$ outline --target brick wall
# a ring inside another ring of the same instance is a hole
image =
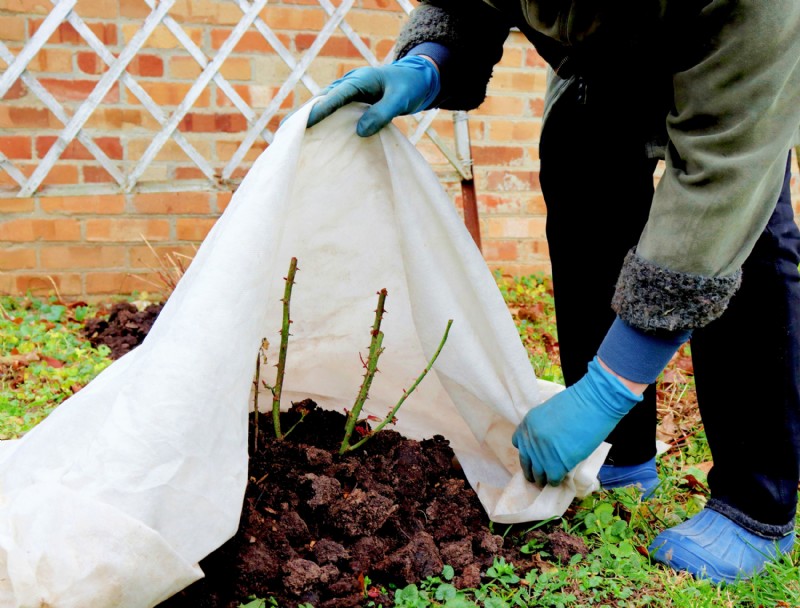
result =
[[[44,180],[38,197],[12,197],[18,186],[0,162],[0,187],[7,196],[0,198],[0,293],[57,292],[64,296],[98,296],[163,288],[157,273],[165,254],[191,254],[230,200],[232,189],[267,143],[259,137],[229,180],[217,179],[215,191],[209,191],[207,179],[176,142],[168,141],[142,175],[137,193],[121,194],[112,178],[78,140],[68,145]],[[469,116],[484,253],[488,264],[516,274],[549,269],[544,233],[544,206],[538,183],[538,142],[545,84],[544,64],[520,34],[511,34],[485,103]],[[62,23],[27,67],[71,117],[105,72],[107,66],[71,25]],[[158,132],[160,125],[127,85],[116,83],[87,121],[83,130],[124,174],[133,168]],[[26,177],[36,169],[61,132],[63,124],[19,78],[0,102],[0,151]],[[126,70],[168,116],[175,110],[201,73],[201,68],[164,24],[158,26]],[[220,173],[244,139],[249,124],[218,84],[210,82],[176,130]],[[221,74],[258,116],[268,106],[291,71],[262,35],[251,25],[222,66]],[[177,0],[168,13],[210,60],[214,58],[243,15],[235,0]],[[144,0],[78,0],[74,11],[112,52],[119,54],[152,12]],[[271,1],[259,15],[296,60],[306,52],[329,17],[316,0]],[[394,0],[357,0],[346,20],[379,59],[387,54],[405,16]],[[15,57],[37,31],[53,6],[49,0],[0,0],[0,39]],[[357,48],[337,29],[311,65],[308,74],[322,86],[364,62]],[[459,176],[431,141],[424,138],[417,147],[434,167],[457,207],[461,204]],[[286,112],[308,100],[309,92],[298,84],[266,127],[273,131]],[[432,126],[452,146],[452,124],[448,113],[441,113]],[[416,123],[404,118],[400,125],[410,133]],[[180,194],[158,192],[168,187],[181,190]]]

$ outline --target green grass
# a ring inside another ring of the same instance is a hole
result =
[[[659,411],[663,419],[669,415],[677,446],[658,458],[662,484],[651,499],[643,503],[635,490],[623,489],[598,493],[572,505],[562,518],[541,524],[492,527],[495,533],[504,535],[507,543],[516,543],[540,566],[525,573],[499,559],[485,572],[479,587],[460,591],[452,585],[452,569],[414,585],[386,589],[396,608],[505,608],[529,606],[591,606],[740,607],[800,607],[800,542],[793,551],[752,581],[719,586],[675,572],[649,561],[645,549],[656,534],[698,512],[708,499],[705,471],[711,455],[695,406],[693,377],[685,362],[677,360],[659,381]],[[83,320],[95,315],[97,308],[29,298],[0,298],[0,433],[0,438],[16,437],[24,433],[109,364],[107,349],[94,349],[79,335]],[[538,376],[563,383],[558,362],[558,345],[550,283],[546,277],[515,278],[496,275]],[[534,526],[546,532],[557,526],[585,541],[589,553],[575,556],[566,563],[557,563],[535,539],[525,541]],[[278,605],[273,600],[250,598],[246,608],[272,608]],[[371,582],[365,581],[364,608],[378,608],[369,595]]]
[[[56,406],[79,390],[111,363],[107,347],[96,349],[79,335],[84,320],[95,313],[95,308],[84,304],[65,305],[53,299],[19,298],[1,297],[0,302],[0,439],[8,439],[20,436],[44,419]]]

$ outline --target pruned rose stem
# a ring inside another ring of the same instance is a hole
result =
[[[285,282],[284,296],[282,300],[283,306],[283,314],[279,352],[275,385],[272,388],[273,399],[272,406],[272,412],[273,424],[276,438],[282,439],[283,435],[281,431],[280,414],[280,408],[281,396],[285,372],[286,357],[288,348],[289,328],[291,323],[290,314],[290,305],[292,289],[297,268],[297,258],[293,257],[290,262],[290,267]]]
[[[258,403],[259,397],[260,373],[261,364],[266,362],[266,355],[269,345],[267,338],[263,338],[261,344],[257,353],[256,362],[254,382],[254,429],[253,452],[254,454],[258,448],[258,439],[259,427],[258,429],[259,415]],[[263,355],[263,362],[262,359],[262,353]]]
[[[371,331],[371,337],[368,357],[366,363],[362,362],[365,368],[365,372],[359,392],[352,409],[347,414],[344,437],[340,445],[339,453],[343,454],[350,449],[350,440],[359,418],[360,413],[367,398],[371,384],[377,371],[378,359],[383,351],[382,344],[384,335],[380,330],[382,319],[385,312],[385,301],[388,293],[385,288],[378,292],[378,303],[375,313],[375,317]]]
[[[404,391],[402,396],[389,413],[376,427],[359,441],[340,452],[340,454],[345,452],[354,450],[360,447],[374,435],[380,431],[388,424],[393,421],[395,416],[405,401],[417,387],[432,368],[442,350],[444,345],[447,340],[453,320],[448,320],[444,334],[437,349],[425,368],[410,387]]]

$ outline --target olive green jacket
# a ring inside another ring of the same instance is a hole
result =
[[[626,87],[652,86],[654,105],[664,107],[661,122],[667,137],[665,172],[657,187],[649,219],[635,251],[625,260],[613,305],[622,318],[641,328],[681,329],[702,326],[720,314],[739,285],[741,267],[771,216],[783,183],[788,153],[800,127],[800,0],[423,0],[398,38],[398,57],[425,41],[441,43],[450,49],[455,59],[441,71],[446,94],[439,105],[455,109],[471,109],[481,103],[494,64],[502,57],[502,45],[511,27],[518,27],[531,41],[553,69],[545,108],[557,102],[559,93],[577,76],[613,83],[624,94]]]

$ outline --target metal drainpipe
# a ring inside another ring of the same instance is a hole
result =
[[[461,183],[464,219],[465,224],[479,250],[481,250],[481,241],[479,219],[473,169],[473,162],[471,152],[471,144],[469,131],[468,114],[464,111],[455,111],[453,115],[455,147],[457,157],[462,167],[461,173],[462,177]]]

